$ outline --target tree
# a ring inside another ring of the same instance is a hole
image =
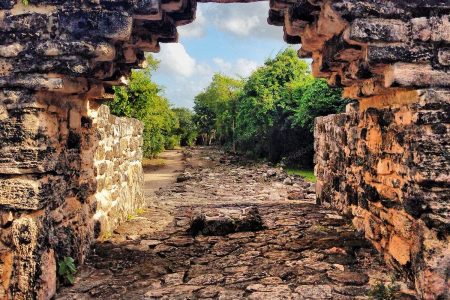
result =
[[[326,81],[322,79],[317,79],[302,85],[298,85],[293,88],[293,92],[296,106],[293,110],[295,113],[293,119],[293,125],[298,125],[313,131],[314,127],[314,119],[318,116],[322,116],[331,114],[345,110],[345,105],[349,103],[349,100],[341,99],[342,89],[333,89],[328,86]]]
[[[206,137],[206,144],[209,144],[213,138],[217,137],[220,143],[224,143],[230,141],[233,145],[234,135],[234,131],[236,120],[236,103],[237,95],[242,86],[242,81],[218,73],[213,76],[211,84],[205,90],[195,97],[195,101],[194,111],[197,113],[196,122],[198,126],[199,133]]]
[[[178,119],[179,125],[179,129],[175,130],[175,134],[180,137],[180,146],[191,146],[194,144],[198,134],[196,125],[194,121],[194,113],[190,110],[186,108],[173,108],[172,110],[175,114]]]
[[[217,140],[223,145],[254,156],[267,158],[274,162],[283,161],[287,164],[297,167],[312,167],[314,150],[313,146],[314,140],[312,132],[314,117],[342,111],[347,101],[340,97],[341,89],[330,89],[324,80],[315,79],[311,76],[308,64],[298,58],[295,51],[289,48],[277,54],[275,58],[266,60],[265,64],[252,73],[245,81],[237,80],[215,73],[211,84],[195,98],[196,121],[198,125],[200,133],[210,137],[217,133]]]
[[[173,130],[179,126],[175,114],[171,109],[168,100],[160,95],[162,88],[152,81],[151,76],[158,66],[158,62],[150,56],[147,56],[148,67],[142,70],[133,70],[129,81],[129,85],[124,87],[114,87],[115,96],[113,101],[109,103],[110,110],[115,115],[135,118],[141,121],[144,126],[143,141],[144,139],[143,152],[145,157],[152,157],[159,153],[163,150],[169,139],[173,139]]]
[[[278,54],[274,59],[268,59],[263,66],[257,69],[248,79],[243,87],[243,91],[238,102],[237,113],[237,131],[239,148],[247,152],[251,152],[257,156],[268,157],[272,160],[277,160],[279,155],[275,155],[276,149],[271,137],[276,135],[277,124],[279,125],[285,123],[286,111],[290,113],[291,99],[289,95],[289,86],[293,81],[306,80],[309,76],[309,66],[303,61],[298,59],[296,52],[289,48]]]

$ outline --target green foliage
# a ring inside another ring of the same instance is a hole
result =
[[[145,213],[145,209],[143,208],[139,208],[137,209],[136,210],[136,214],[139,215],[143,215],[141,214]]]
[[[147,57],[148,67],[143,70],[133,70],[129,81],[129,85],[125,87],[114,87],[115,97],[109,104],[112,113],[116,115],[135,118],[141,121],[144,125],[144,130],[143,141],[144,139],[143,152],[145,157],[153,157],[164,150],[166,143],[171,144],[167,139],[172,139],[173,133],[179,126],[178,120],[175,114],[171,109],[168,100],[160,95],[162,88],[153,82],[151,78],[152,71],[156,70],[159,63],[150,56]]]
[[[198,134],[196,125],[194,121],[194,113],[190,110],[186,108],[174,108],[172,110],[178,119],[179,125],[178,129],[175,130],[175,134],[179,137],[179,144],[182,146],[190,146],[194,145],[196,139]]]
[[[297,80],[306,80],[309,75],[309,69],[307,64],[303,61],[298,59],[296,52],[289,48],[280,53],[273,59],[268,59],[263,66],[257,69],[248,79],[245,84],[237,106],[238,115],[237,120],[238,147],[246,151],[251,150],[258,156],[264,156],[274,161],[280,160],[280,152],[273,147],[280,142],[278,138],[285,134],[290,135],[290,132],[280,132],[278,129],[284,130],[291,126],[285,122],[289,122],[288,116],[293,105],[293,102],[290,96],[290,88],[291,83]]]
[[[74,275],[75,275],[77,271],[74,260],[72,257],[64,257],[64,259],[57,264],[59,265],[58,272],[59,276],[64,280],[64,284],[73,285],[75,280]]]
[[[180,137],[176,135],[174,135],[167,137],[165,140],[165,149],[170,150],[176,149],[174,148],[179,145],[180,145]]]
[[[196,113],[196,122],[199,133],[207,140],[204,144],[208,144],[211,137],[216,136],[218,140],[224,143],[228,142],[231,146],[234,141],[234,137],[236,118],[236,103],[238,94],[243,84],[241,80],[235,79],[218,73],[213,75],[212,83],[201,93],[194,98],[195,105],[194,110]]]
[[[332,114],[338,112],[343,111],[348,101],[341,99],[341,89],[333,89],[329,88],[325,80],[313,80],[299,86],[294,86],[292,93],[298,107],[294,109],[295,113],[293,119],[293,125],[299,125],[312,131],[314,126],[314,119],[318,116],[322,116]]]
[[[22,0],[23,5],[28,6],[29,4],[29,0]]]
[[[307,170],[291,168],[284,169],[288,175],[295,175],[302,176],[306,181],[311,182],[316,182],[317,180],[314,174],[314,170]]]
[[[309,67],[306,62],[298,59],[297,54],[293,49],[288,48],[272,59],[268,59],[265,64],[252,73],[246,80],[238,80],[218,74],[214,75],[211,85],[195,98],[196,121],[199,133],[208,140],[215,136],[218,143],[256,157],[264,157],[274,162],[282,160],[287,165],[305,168],[311,168],[313,155],[313,136],[312,132],[314,117],[342,111],[347,101],[340,98],[341,90],[329,88],[324,80],[316,80],[310,74]]]
[[[398,293],[400,289],[400,287],[396,284],[394,279],[392,279],[392,281],[387,285],[380,281],[378,282],[373,286],[371,288],[368,293],[369,299],[378,300],[393,300],[397,299]]]

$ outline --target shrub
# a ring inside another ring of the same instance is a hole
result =
[[[71,257],[64,257],[64,259],[58,263],[59,267],[58,270],[58,274],[63,280],[65,285],[73,285],[75,280],[74,276],[77,271],[74,261],[75,260]]]
[[[176,149],[175,148],[175,147],[180,145],[180,137],[176,135],[173,135],[167,138],[166,137],[165,144],[165,149],[170,150]]]

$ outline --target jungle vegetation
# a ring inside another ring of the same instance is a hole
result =
[[[143,144],[143,149],[144,157],[151,158],[155,156],[165,149],[173,149],[180,144],[185,146],[192,145],[197,135],[193,118],[193,113],[187,109],[181,108],[172,108],[168,100],[162,95],[163,89],[152,81],[152,73],[158,69],[158,61],[149,55],[146,60],[148,65],[145,69],[139,70],[133,70],[127,86],[117,87],[114,88],[115,95],[114,100],[108,104],[112,113],[118,116],[135,118],[141,121],[144,125]]]
[[[349,101],[341,98],[341,90],[329,88],[325,80],[312,78],[307,62],[298,59],[296,52],[292,49],[288,48],[272,59],[268,59],[265,64],[253,72],[247,79],[236,79],[220,74],[215,74],[212,79],[212,83],[203,91],[195,97],[195,119],[201,142],[208,144],[215,142],[231,150],[241,152],[256,158],[265,158],[273,162],[283,161],[285,165],[306,168],[310,168],[313,164],[313,129],[315,117],[341,112]]]
[[[341,90],[329,88],[325,80],[312,78],[309,66],[305,61],[299,60],[295,51],[289,48],[279,53],[275,58],[267,59],[264,65],[255,70],[248,78],[235,78],[218,73],[213,75],[211,84],[195,97],[194,112],[186,108],[172,108],[168,100],[163,95],[163,88],[152,81],[152,74],[158,69],[158,61],[151,56],[147,57],[148,67],[142,70],[133,70],[128,86],[115,88],[115,98],[109,105],[112,113],[116,115],[137,118],[144,123],[144,157],[152,158],[165,149],[172,149],[177,146],[192,146],[195,142],[206,145],[218,144],[229,150],[243,153],[254,158],[264,158],[274,162],[282,162],[288,166],[299,168],[311,168],[313,164],[313,129],[315,117],[341,112],[349,101],[341,98]]]

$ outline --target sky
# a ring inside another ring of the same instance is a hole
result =
[[[164,94],[174,106],[192,108],[194,104],[194,97],[208,86],[214,73],[218,72],[235,77],[246,77],[269,57],[273,57],[288,46],[283,40],[283,31],[282,27],[267,25],[267,19],[269,7],[269,2],[255,2],[257,3],[233,4],[220,4],[214,3],[198,4],[196,20],[190,24],[178,27],[179,37],[179,43],[165,44],[161,43],[161,51],[153,56],[160,61],[160,66],[153,76],[153,80],[164,87]]]

